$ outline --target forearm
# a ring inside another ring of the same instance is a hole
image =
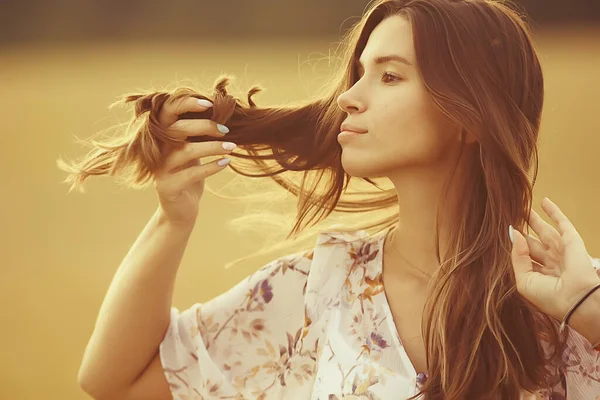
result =
[[[158,211],[152,217],[139,236],[120,265],[111,283],[100,309],[93,333],[85,351],[79,373],[79,383],[88,392],[111,391],[132,384],[157,352],[161,341],[169,325],[173,291],[177,272],[193,227],[174,227],[167,223]]]

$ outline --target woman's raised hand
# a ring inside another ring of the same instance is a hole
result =
[[[165,159],[154,178],[154,185],[158,194],[160,208],[163,215],[170,223],[189,226],[194,224],[198,213],[198,207],[203,191],[205,178],[215,174],[229,164],[229,158],[223,157],[208,163],[200,162],[203,157],[212,156],[227,155],[236,147],[235,143],[219,141],[196,142],[189,142],[172,146],[166,153]],[[184,139],[193,136],[212,136],[216,138],[223,138],[229,129],[208,119],[178,119],[179,115],[188,112],[203,112],[213,106],[211,102],[193,97],[185,97],[177,100],[167,100],[161,109],[158,118],[159,122],[171,137]]]

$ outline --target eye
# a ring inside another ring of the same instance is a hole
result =
[[[395,75],[388,72],[384,72],[380,75],[382,75],[382,79],[386,80],[387,78],[388,80],[389,81],[385,83],[389,83],[402,80],[401,79],[401,78]],[[391,81],[388,79],[391,78]]]

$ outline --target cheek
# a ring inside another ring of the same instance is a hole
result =
[[[445,133],[448,127],[446,123],[441,117],[438,111],[432,108],[426,101],[415,96],[411,100],[398,104],[387,105],[382,108],[382,116],[377,125],[376,135],[379,147],[386,153],[392,152],[397,155],[402,155],[402,159],[410,158],[419,159],[434,157],[445,144],[447,137]]]
[[[343,146],[342,161],[344,168],[350,175],[358,177],[371,177],[384,176],[391,171],[409,167],[435,165],[444,161],[451,152],[453,138],[449,123],[440,113],[425,102],[415,102],[413,97],[413,101],[393,104],[380,104],[379,112],[371,114],[375,122],[371,126],[375,129],[363,137],[359,137]]]

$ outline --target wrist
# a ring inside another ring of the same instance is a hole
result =
[[[588,340],[593,346],[600,341],[600,288],[594,292],[577,307],[569,319],[568,325]]]
[[[182,222],[174,222],[168,217],[159,206],[155,212],[154,216],[157,226],[176,232],[180,233],[189,234],[192,232],[195,225],[195,220],[193,220]]]

